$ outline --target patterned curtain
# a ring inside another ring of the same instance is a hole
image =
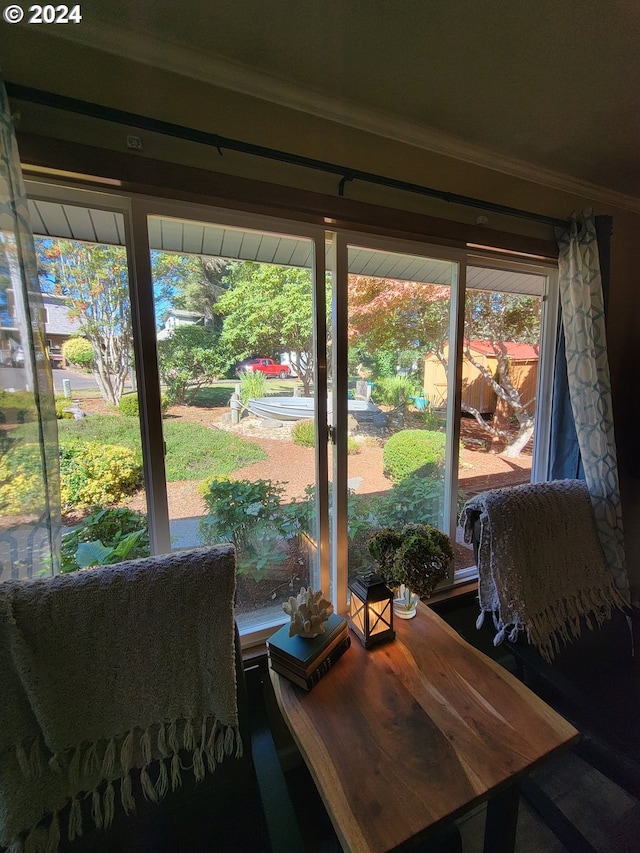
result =
[[[628,581],[625,567],[622,519],[605,329],[604,305],[595,222],[593,216],[588,212],[581,216],[573,216],[568,228],[558,235],[559,251],[560,291],[569,393],[584,475],[593,504],[600,538],[608,564],[619,590],[628,597]]]
[[[0,580],[31,577],[57,572],[59,568],[59,545],[61,526],[58,439],[52,376],[45,339],[44,316],[34,245],[16,141],[6,91],[0,78]]]

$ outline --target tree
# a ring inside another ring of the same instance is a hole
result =
[[[167,304],[178,309],[191,311],[201,314],[207,325],[218,319],[215,310],[216,302],[227,289],[227,277],[230,267],[229,262],[221,258],[208,256],[180,255],[165,252],[153,251],[151,255],[155,303],[161,314],[165,312]]]
[[[366,341],[366,346],[371,352],[412,350],[424,354],[442,349],[448,337],[450,294],[450,288],[439,285],[352,275],[349,279],[349,336],[351,340]]]
[[[223,364],[218,346],[219,334],[208,328],[194,325],[185,325],[174,328],[169,337],[158,341],[158,359],[160,376],[167,386],[168,395],[171,402],[182,405],[191,403],[200,387],[211,382],[223,372]]]
[[[132,328],[126,251],[124,247],[65,240],[54,240],[46,238],[35,238],[42,291],[65,295],[70,318],[80,321],[80,331],[91,344],[93,351],[93,373],[103,398],[109,405],[117,405],[124,390],[124,384],[132,365]]]
[[[447,349],[449,334],[450,290],[444,286],[350,275],[349,284],[349,337],[373,352],[392,349],[399,351],[411,349],[422,357],[434,352],[448,375]],[[462,409],[473,416],[487,432],[507,442],[506,454],[517,456],[530,438],[534,427],[534,399],[523,400],[510,378],[510,367],[506,342],[538,344],[540,330],[540,304],[539,299],[498,292],[468,291],[465,309],[465,356],[478,370],[483,378],[510,409],[519,426],[516,436],[484,419],[479,411],[463,401]],[[494,375],[475,357],[468,343],[474,339],[489,342],[497,358],[497,368]]]
[[[305,396],[309,396],[313,373],[313,330],[311,274],[308,270],[245,262],[234,266],[229,275],[229,288],[220,296],[215,310],[224,317],[221,344],[227,354],[229,363],[256,354],[277,358],[281,352],[291,353],[292,365],[303,384]]]
[[[479,372],[498,397],[506,403],[518,424],[518,430],[515,436],[510,432],[486,421],[478,411],[468,404],[463,404],[464,410],[473,415],[481,426],[489,433],[508,442],[504,455],[518,456],[533,434],[535,419],[535,396],[524,400],[510,377],[510,365],[506,342],[528,343],[537,347],[540,334],[540,299],[498,292],[468,291],[465,309],[465,357]],[[497,359],[497,367],[493,375],[474,355],[469,342],[474,339],[489,342]]]

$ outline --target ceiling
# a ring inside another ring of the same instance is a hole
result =
[[[309,112],[386,135],[409,139],[432,150],[445,149],[475,161],[523,163],[548,175],[562,175],[629,196],[640,197],[640,5],[637,0],[584,0],[579,4],[546,0],[397,0],[223,0],[90,0],[82,5],[83,21],[80,25],[49,27],[46,35],[71,39]]]
[[[155,216],[148,219],[150,249],[175,253],[215,256],[229,259],[307,268],[312,267],[313,243],[308,239],[212,224]],[[33,232],[38,236],[69,239],[115,245],[125,245],[126,229],[122,213],[97,208],[53,202],[31,197],[28,203]],[[390,279],[446,285],[452,285],[455,264],[448,261],[348,246],[348,268],[350,273]],[[468,288],[541,296],[545,290],[545,276],[537,274],[468,266],[466,280]],[[331,246],[327,244],[325,261],[327,269],[331,269],[332,255]]]

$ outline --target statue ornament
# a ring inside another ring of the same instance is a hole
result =
[[[290,616],[289,637],[297,636],[312,638],[324,633],[325,629],[324,623],[334,611],[333,605],[325,599],[321,590],[315,591],[310,587],[306,588],[302,587],[297,597],[290,597],[288,602],[283,603],[283,610]]]

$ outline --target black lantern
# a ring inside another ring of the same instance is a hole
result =
[[[360,639],[364,646],[368,648],[382,641],[392,639],[396,636],[393,627],[393,595],[382,579],[374,573],[356,577],[349,587],[351,593],[350,614],[350,626]]]

